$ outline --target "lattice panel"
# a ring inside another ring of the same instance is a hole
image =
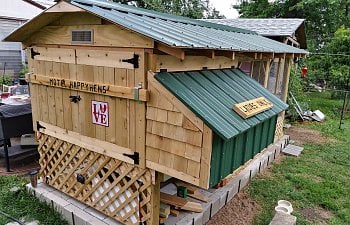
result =
[[[136,166],[94,152],[45,134],[38,133],[40,160],[41,169],[40,174],[47,183],[57,189],[80,201],[125,224],[138,224],[143,221],[150,225],[152,210],[151,200],[152,192],[152,178],[150,169],[141,169]]]
[[[284,118],[284,116],[279,115],[277,119],[276,127],[275,136],[275,141],[276,141],[283,137],[284,133],[283,135]]]

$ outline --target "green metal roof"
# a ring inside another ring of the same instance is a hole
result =
[[[226,141],[235,136],[264,121],[287,109],[288,105],[271,93],[257,82],[238,69],[218,69],[216,70],[188,71],[189,72],[161,72],[156,74],[155,78],[189,108],[200,118],[217,134]],[[234,104],[254,99],[262,96],[273,103],[273,107],[248,119],[244,119],[235,112],[232,108]]]
[[[260,36],[256,32],[239,28],[192,19],[188,18],[134,7],[123,4],[108,2],[104,0],[72,0],[70,3],[89,12],[118,24],[136,32],[173,47],[184,48],[214,49],[240,51],[247,52],[286,53],[307,54],[305,50],[300,49]]]

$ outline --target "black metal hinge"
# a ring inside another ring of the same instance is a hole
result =
[[[135,68],[139,68],[139,55],[135,54],[134,54],[133,58],[127,59],[122,59],[122,62],[126,62],[132,64],[133,64],[134,68],[135,70]]]
[[[134,164],[139,165],[139,153],[138,152],[134,152],[134,154],[128,154],[124,153],[123,155],[128,157],[134,160]]]
[[[40,53],[33,50],[35,49],[31,48],[31,57],[33,60],[36,55],[40,55]]]
[[[47,129],[38,122],[40,121],[35,122],[38,124],[36,124],[37,126],[37,131],[39,131],[39,129],[44,128],[42,129]]]

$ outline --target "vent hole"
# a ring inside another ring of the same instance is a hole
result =
[[[72,34],[71,37],[72,43],[76,43],[91,44],[93,43],[93,31],[91,30],[73,30],[71,34]]]

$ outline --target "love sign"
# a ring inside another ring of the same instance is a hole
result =
[[[109,125],[109,107],[107,102],[103,102],[97,101],[92,100],[92,120],[93,124],[95,124],[108,127]]]

